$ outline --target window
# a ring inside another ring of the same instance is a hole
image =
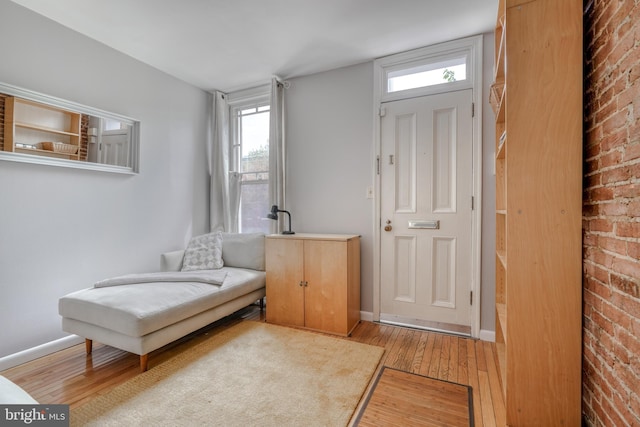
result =
[[[452,83],[457,81],[466,80],[466,57],[461,57],[450,60],[409,67],[394,71],[390,71],[387,75],[388,93],[442,84]]]
[[[376,59],[374,63],[374,74],[375,84],[374,89],[379,95],[380,102],[384,102],[467,89],[476,87],[481,55],[481,46],[477,47],[478,42],[472,37],[413,50]]]
[[[261,99],[250,104],[242,103],[231,107],[231,156],[230,169],[241,174],[241,195],[238,231],[247,233],[252,232],[270,233],[271,221],[265,218],[270,209],[268,189],[269,171],[269,136],[270,108],[268,100]]]

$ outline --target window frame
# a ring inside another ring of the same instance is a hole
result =
[[[379,102],[385,102],[427,95],[461,90],[469,88],[473,89],[477,78],[476,53],[474,47],[469,45],[468,40],[464,39],[433,46],[414,50],[375,60],[374,67],[375,73],[379,73],[379,77],[375,77],[378,85]],[[391,92],[388,89],[388,81],[391,74],[419,67],[429,67],[429,65],[445,62],[465,57],[466,69],[466,79],[462,80]]]
[[[242,110],[267,106],[271,107],[270,102],[270,86],[266,85],[227,94],[227,101],[229,108],[229,172],[238,173],[241,177],[248,173],[257,173],[255,172],[241,172],[242,149],[241,144],[238,144],[239,133],[237,117],[237,113]],[[240,178],[240,186],[249,185],[254,185],[268,183],[270,179],[245,182]],[[242,218],[241,210],[238,215],[238,230],[241,230]],[[266,215],[268,211],[268,207],[264,214]],[[268,169],[264,172],[269,173]]]

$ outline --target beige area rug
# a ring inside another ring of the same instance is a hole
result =
[[[211,339],[143,373],[110,391],[71,411],[71,426],[341,426],[347,425],[376,370],[384,349],[315,333],[259,322],[245,321],[214,335]]]

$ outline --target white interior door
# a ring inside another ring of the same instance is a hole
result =
[[[106,131],[102,133],[100,151],[100,163],[119,166],[128,166],[129,147],[130,135],[127,130],[119,130],[117,131]]]
[[[380,321],[411,325],[466,334],[471,334],[472,232],[473,158],[472,137],[472,89],[383,103],[381,110],[381,202]]]

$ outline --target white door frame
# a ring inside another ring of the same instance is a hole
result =
[[[380,321],[381,277],[380,273],[381,259],[381,178],[379,172],[379,164],[381,152],[380,123],[380,107],[382,102],[470,88],[472,89],[472,101],[474,105],[474,116],[472,120],[473,156],[473,197],[474,209],[472,213],[472,282],[470,286],[473,294],[473,303],[471,307],[471,336],[477,338],[480,333],[480,317],[481,249],[482,165],[482,50],[483,42],[482,35],[470,37],[380,58],[374,61],[374,95],[373,99],[374,147],[374,161],[373,176],[375,198],[374,207],[374,272],[373,295],[373,321]],[[392,93],[385,90],[387,72],[419,61],[433,59],[445,59],[458,54],[466,54],[468,59],[467,80]]]

